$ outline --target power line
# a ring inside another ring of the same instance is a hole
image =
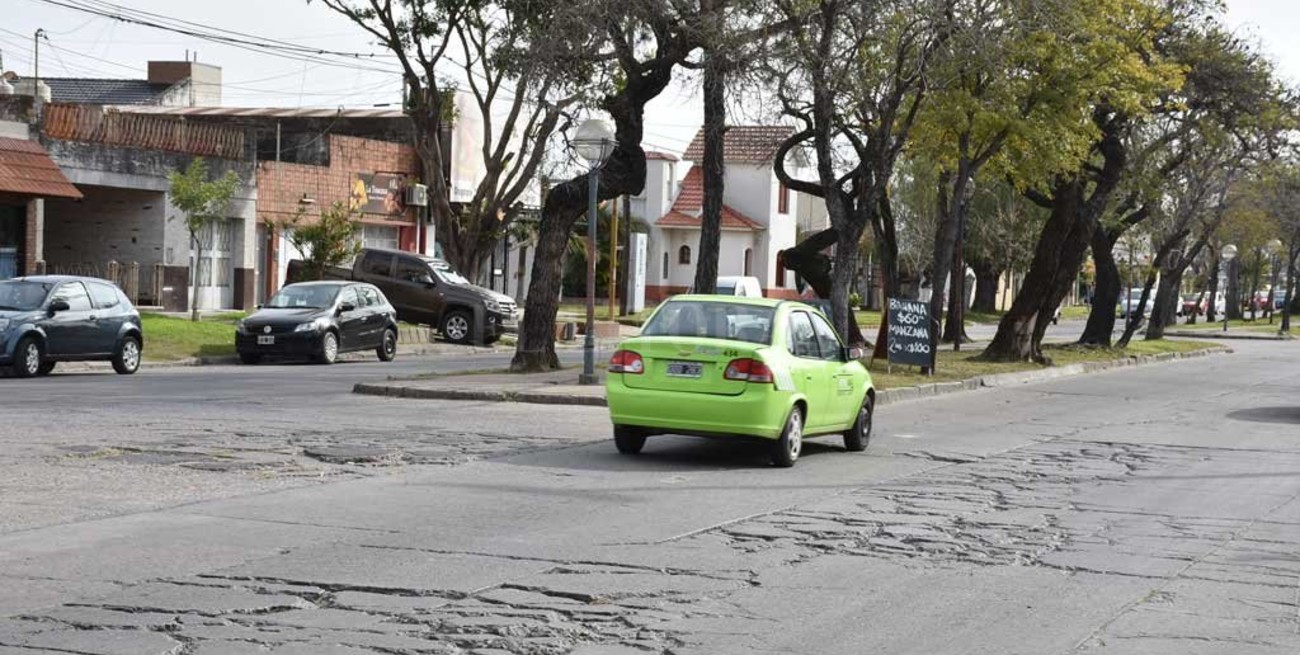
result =
[[[390,73],[396,72],[394,68],[385,68],[359,63],[363,59],[373,59],[374,54],[348,53],[298,45],[250,35],[238,37],[216,34],[146,19],[124,13],[115,13],[91,6],[76,4],[76,0],[34,0],[43,3],[118,21],[181,34],[198,39],[300,62],[317,63],[322,65],[373,72]],[[340,57],[358,61],[343,62],[336,59],[322,59],[322,57]],[[271,45],[277,43],[288,45]]]

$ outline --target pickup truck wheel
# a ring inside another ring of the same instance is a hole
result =
[[[382,343],[377,349],[377,355],[380,360],[386,362],[393,361],[397,353],[397,335],[395,331],[391,329],[387,329],[384,334]]]
[[[473,322],[470,314],[462,310],[453,310],[444,316],[441,327],[441,332],[448,341],[459,344],[464,344],[470,341],[472,333]]]
[[[646,440],[646,434],[642,431],[632,427],[620,425],[614,426],[614,438],[616,447],[619,452],[626,455],[634,455],[640,453]]]
[[[327,331],[322,335],[320,345],[315,359],[317,363],[326,365],[333,364],[337,357],[339,348],[337,335],[331,331]]]
[[[261,354],[243,352],[245,353],[239,353],[239,359],[242,365],[255,365],[260,363],[262,359]]]

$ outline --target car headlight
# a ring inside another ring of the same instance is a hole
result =
[[[234,327],[237,334],[245,334],[245,323],[243,319],[236,321]]]
[[[294,331],[297,332],[303,332],[318,331],[326,329],[330,324],[329,319],[322,317],[309,322],[298,325]]]
[[[501,313],[501,308],[500,304],[495,300],[491,299],[487,299],[483,302],[487,311],[495,313]]]
[[[11,323],[11,319],[7,318],[0,318],[0,333],[4,332],[10,327]]]

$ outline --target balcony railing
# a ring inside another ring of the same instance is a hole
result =
[[[242,159],[244,155],[244,134],[242,130],[162,116],[124,113],[94,105],[50,104],[45,107],[44,132],[49,138],[174,152],[229,159]]]

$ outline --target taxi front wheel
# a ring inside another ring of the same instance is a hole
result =
[[[632,455],[638,454],[643,448],[646,438],[645,433],[637,429],[628,426],[616,425],[614,428],[614,438],[616,446],[619,452],[623,454]]]

